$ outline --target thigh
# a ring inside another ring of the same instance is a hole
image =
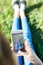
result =
[[[30,27],[28,21],[26,17],[22,18],[21,19],[22,23],[22,27],[24,36],[24,40],[25,38],[31,46],[33,50],[34,49],[32,41],[31,32]]]

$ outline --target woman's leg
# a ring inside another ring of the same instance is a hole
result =
[[[20,15],[19,11],[18,6],[17,4],[13,6],[15,12],[13,22],[12,26],[12,30],[11,33],[13,33],[13,31],[18,30],[22,29],[21,28],[20,23],[19,13]],[[17,65],[23,65],[24,60],[23,62],[23,56],[19,56],[21,55],[17,56],[18,60],[18,62],[19,64]],[[17,42],[15,46],[16,50],[17,51],[18,51],[19,47],[17,44]],[[14,0],[13,1],[14,4]],[[16,1],[18,0],[15,0]],[[18,54],[19,53],[17,53],[17,54]]]
[[[26,39],[30,45],[33,50],[34,50],[34,48],[32,42],[31,34],[30,27],[28,23],[28,21],[23,10],[22,12],[21,10],[20,14],[21,18],[22,26],[24,37],[24,39]],[[25,65],[32,65],[30,61],[26,58],[24,58]]]
[[[26,6],[26,0],[19,0],[21,1],[20,8],[20,14],[22,25],[23,32],[24,36],[24,40],[25,38],[28,42],[28,45],[29,43],[31,47],[34,51],[34,48],[32,42],[31,34],[30,27],[28,23],[28,21],[25,15],[25,11],[24,13]],[[29,62],[27,58],[24,58],[24,61],[25,65],[34,65],[32,64],[31,64],[30,60]]]
[[[14,15],[12,27],[12,31],[11,32],[15,30],[19,30],[20,29],[20,25],[19,16],[19,4],[17,0],[12,0],[12,6],[14,11]]]

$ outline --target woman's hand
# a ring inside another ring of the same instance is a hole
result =
[[[41,61],[36,54],[32,49],[28,42],[25,40],[24,43],[25,48],[25,52],[22,52],[20,49],[18,53],[19,55],[23,55],[25,57],[31,62],[35,65],[43,65]]]
[[[19,52],[15,55],[20,56],[21,56],[21,55],[25,57],[31,62],[35,65],[43,65],[41,61],[36,54],[32,49],[29,43],[25,40],[24,43],[24,49],[17,51]],[[13,50],[12,44],[11,43],[10,45],[12,52]],[[24,50],[24,52],[21,51]]]

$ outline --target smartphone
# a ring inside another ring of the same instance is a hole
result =
[[[16,30],[12,32],[11,33],[11,37],[13,38],[11,38],[13,46],[14,51],[17,52],[18,52],[18,50],[22,49],[24,47],[24,43],[23,32],[22,30]]]

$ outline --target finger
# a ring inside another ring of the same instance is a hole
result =
[[[26,47],[30,47],[30,43],[26,40],[24,42],[24,46]]]
[[[25,49],[26,51],[30,51],[31,49],[31,47],[29,43],[25,40],[24,43]]]
[[[14,45],[10,44],[11,51],[13,51],[13,46]]]

